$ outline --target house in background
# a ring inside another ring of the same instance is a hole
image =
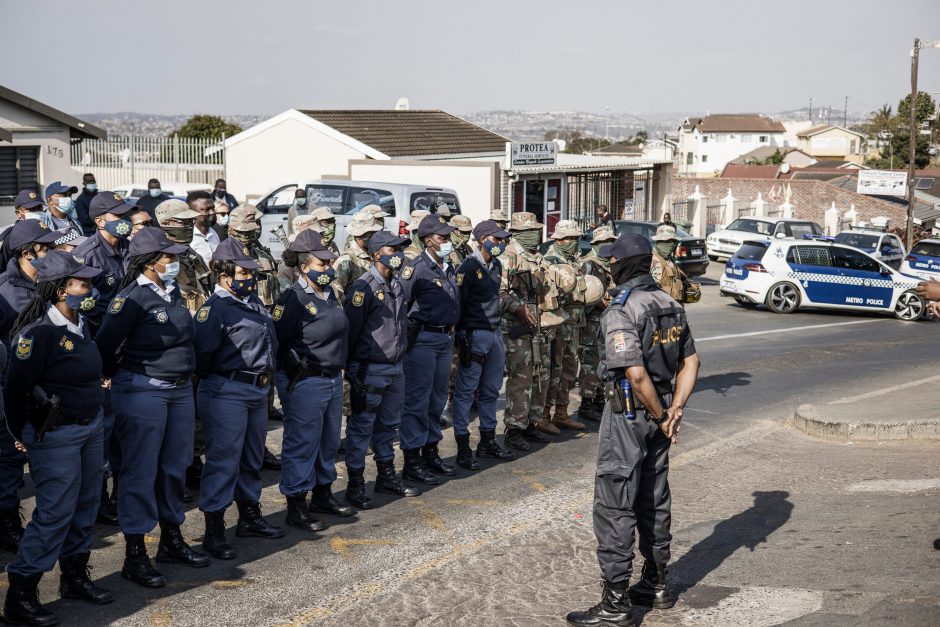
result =
[[[714,114],[699,118],[688,118],[680,125],[676,165],[677,173],[686,176],[708,177],[718,175],[728,163],[742,155],[760,147],[785,147],[784,137],[785,129],[781,122],[756,114]]]
[[[839,161],[855,163],[859,165],[863,163],[863,145],[866,137],[862,134],[839,126],[817,125],[797,133],[798,145],[799,149],[820,161]]]
[[[801,168],[811,166],[817,164],[817,159],[798,149],[793,147],[761,146],[732,160],[729,164],[734,165],[762,165],[769,159],[773,157],[779,152],[782,159],[781,163],[785,163],[793,167]]]

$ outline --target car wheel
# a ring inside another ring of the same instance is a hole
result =
[[[923,299],[913,291],[906,291],[898,299],[895,309],[895,314],[896,318],[906,321],[915,321],[920,319],[924,314],[926,310],[926,305]]]
[[[775,313],[791,313],[797,310],[801,299],[799,290],[794,284],[787,282],[780,282],[771,287],[766,298],[766,304],[769,309]]]
[[[742,306],[746,308],[753,308],[757,307],[757,303],[756,303],[745,297],[741,296],[735,296],[734,298],[737,303]]]

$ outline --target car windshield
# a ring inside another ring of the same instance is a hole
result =
[[[940,257],[940,243],[930,242],[920,242],[915,244],[910,254],[936,257]]]
[[[838,243],[857,248],[873,250],[877,247],[880,235],[868,234],[853,232],[844,232],[836,235],[834,241]]]
[[[761,260],[768,249],[768,247],[759,244],[745,243],[735,252],[735,256],[740,259],[757,261]]]
[[[742,218],[734,221],[726,229],[765,235],[770,235],[773,228],[773,224],[753,219]]]

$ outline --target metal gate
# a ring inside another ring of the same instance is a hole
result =
[[[716,231],[718,226],[721,222],[723,205],[719,204],[706,206],[706,236]]]
[[[40,193],[38,171],[38,162],[39,146],[14,146],[12,147],[0,147],[0,201],[12,203],[18,192],[24,190]]]

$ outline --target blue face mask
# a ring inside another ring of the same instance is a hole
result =
[[[96,183],[90,183],[85,185],[86,190],[90,192],[96,192],[98,188],[98,187]]]
[[[133,225],[129,220],[122,219],[106,222],[104,225],[104,230],[113,236],[122,239],[126,239],[131,233]]]
[[[162,190],[159,188],[152,188],[148,190],[151,197],[158,197],[162,194]]]
[[[94,309],[96,302],[100,295],[97,289],[92,288],[91,292],[84,294],[77,295],[71,294],[66,294],[65,301],[67,307],[72,310],[86,314]]]
[[[69,197],[60,197],[58,200],[58,209],[64,214],[70,217],[74,217],[76,213],[75,205],[73,200]]]
[[[180,265],[178,261],[165,264],[165,270],[162,272],[158,272],[158,276],[164,283],[166,285],[175,281],[180,269]]]
[[[492,256],[496,257],[500,256],[505,250],[505,244],[501,242],[497,243],[489,240],[487,240],[482,243],[483,248]]]
[[[256,292],[256,287],[257,281],[256,277],[251,277],[253,278],[242,280],[233,280],[231,286],[231,291],[236,297],[244,299]]]
[[[446,260],[450,255],[453,251],[453,246],[450,241],[446,241],[441,244],[438,252],[442,260]]]
[[[399,251],[391,255],[381,255],[378,262],[394,271],[398,270],[404,264],[405,256],[403,252]]]
[[[313,270],[306,271],[306,275],[312,283],[318,286],[324,287],[330,284],[335,278],[335,270],[332,268],[328,268],[327,270],[322,272]]]

